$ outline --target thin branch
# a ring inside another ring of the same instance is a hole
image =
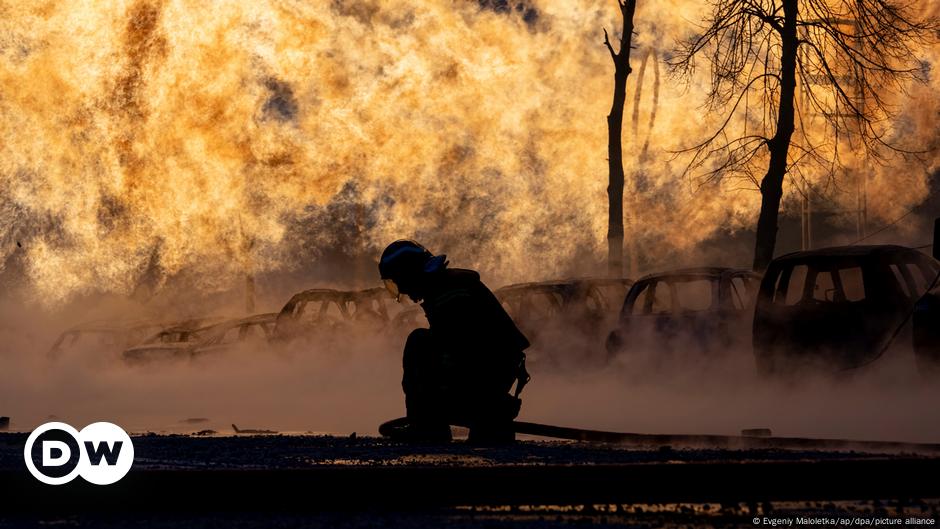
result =
[[[609,40],[609,36],[605,27],[604,30],[604,43],[609,51],[614,62],[616,63],[618,55],[613,49],[611,44]]]

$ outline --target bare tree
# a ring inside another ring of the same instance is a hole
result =
[[[844,165],[839,146],[849,137],[853,148],[879,162],[888,154],[913,155],[917,153],[891,137],[890,118],[894,115],[889,94],[903,91],[908,80],[924,80],[926,68],[916,57],[918,46],[926,43],[936,26],[916,13],[916,4],[890,0],[714,0],[702,32],[683,43],[671,64],[673,71],[692,79],[696,59],[702,58],[710,65],[708,110],[724,112],[722,124],[709,138],[690,149],[689,172],[697,172],[706,181],[731,176],[746,178],[761,191],[762,199],[756,234],[753,268],[762,272],[773,258],[784,177],[805,179],[811,166],[831,179]],[[796,98],[799,81],[806,97]]]
[[[631,42],[634,28],[633,20],[636,6],[636,0],[617,0],[622,17],[622,24],[619,51],[615,52],[610,42],[608,32],[604,29],[604,43],[610,53],[615,67],[614,78],[614,92],[611,110],[607,118],[608,128],[608,154],[609,172],[608,197],[609,201],[608,244],[608,276],[622,277],[623,271],[624,214],[623,209],[624,174],[622,152],[622,130],[627,78],[631,72],[630,61]]]

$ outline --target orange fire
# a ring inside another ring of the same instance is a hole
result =
[[[185,270],[198,275],[205,290],[224,288],[243,273],[284,269],[297,242],[285,234],[306,208],[328,205],[343,189],[355,189],[350,216],[363,219],[357,241],[336,241],[330,224],[302,226],[319,245],[356,244],[360,252],[374,252],[391,239],[414,236],[465,265],[480,267],[501,281],[549,277],[569,271],[574,255],[605,256],[607,166],[605,117],[610,104],[612,66],[602,42],[602,27],[618,28],[616,4],[602,0],[527,2],[527,10],[498,11],[471,1],[432,0],[258,1],[115,0],[108,2],[0,1],[0,240],[0,266],[19,241],[23,242],[27,273],[38,294],[51,303],[91,289],[131,292],[149,265],[165,277]],[[665,256],[692,247],[719,229],[752,227],[760,195],[737,181],[702,187],[682,176],[684,164],[669,152],[702,140],[722,117],[701,112],[704,79],[685,88],[669,79],[662,64],[658,87],[652,64],[637,75],[643,55],[662,62],[678,37],[691,33],[702,16],[700,1],[640,3],[633,76],[629,80],[625,141],[628,187],[628,239],[650,242],[639,250]],[[928,172],[921,166],[894,167],[871,176],[869,215],[873,221],[890,219],[926,197]],[[922,117],[937,110],[937,80],[928,88],[897,97],[913,135],[935,136],[935,123]],[[640,77],[643,83],[639,102],[633,102]],[[936,49],[925,51],[925,59],[936,59]],[[648,141],[648,157],[638,156]]]

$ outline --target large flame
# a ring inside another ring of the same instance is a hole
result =
[[[484,2],[440,0],[255,1],[115,0],[90,2],[0,1],[0,241],[0,266],[21,242],[28,276],[44,299],[58,300],[93,288],[129,293],[149,266],[164,276],[195,270],[206,289],[222,288],[240,273],[288,268],[299,246],[351,245],[366,254],[399,237],[414,237],[504,281],[564,273],[574,260],[602,260],[606,223],[606,115],[610,105],[612,64],[602,44],[602,29],[620,26],[614,1],[526,2],[510,9]],[[752,226],[760,195],[733,183],[702,188],[681,177],[683,166],[667,152],[700,140],[720,118],[700,112],[704,86],[679,87],[654,67],[702,15],[700,1],[642,2],[637,13],[638,34],[626,113],[625,165],[637,194],[628,196],[628,239],[646,241],[648,252],[666,253],[691,247],[717,230]],[[869,215],[886,220],[925,198],[926,172],[894,169],[877,176]],[[336,203],[358,231],[341,241],[326,216],[310,214]],[[935,85],[906,104],[936,107]],[[915,134],[935,134],[934,122],[911,125]],[[644,56],[651,61],[639,76]]]

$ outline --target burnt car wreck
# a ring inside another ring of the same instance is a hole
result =
[[[633,281],[623,278],[583,278],[514,284],[497,289],[494,293],[534,346],[529,351],[535,364],[559,366],[572,359],[582,363],[593,359],[602,365],[619,355],[648,352],[660,355],[679,352],[711,355],[752,350],[759,374],[791,373],[805,369],[827,372],[858,368],[874,362],[894,344],[913,347],[920,372],[940,372],[940,262],[915,249],[891,245],[837,247],[791,253],[774,259],[763,277],[749,270],[723,267],[701,267],[658,272]],[[165,359],[195,358],[214,352],[225,352],[249,343],[263,350],[300,340],[331,339],[352,331],[395,339],[425,323],[421,308],[413,304],[397,305],[384,288],[344,291],[317,287],[294,294],[279,312],[240,318],[197,318],[169,324],[144,321],[94,322],[70,328],[60,335],[49,352],[52,359],[68,351],[86,349],[119,355],[129,364]]]
[[[754,295],[760,276],[748,270],[714,267],[700,267],[663,272],[642,277],[632,286],[624,301],[617,326],[607,337],[606,348],[611,357],[625,352],[644,351],[659,353],[682,351],[701,353],[722,351],[745,342],[750,323]]]
[[[126,348],[137,344],[154,333],[173,324],[160,323],[144,321],[111,322],[105,321],[95,321],[78,325],[63,331],[55,341],[47,353],[47,357],[54,360],[67,353],[88,351],[101,355],[116,355]]]
[[[276,316],[274,312],[237,319],[232,319],[217,323],[196,328],[184,326],[168,329],[159,333],[137,346],[126,349],[121,355],[127,363],[136,364],[165,360],[193,359],[206,355],[224,353],[241,346],[266,346],[272,335]]]
[[[940,279],[940,271],[933,278],[928,287],[928,292],[924,294],[915,306],[912,317],[912,343],[918,368],[920,372],[933,378],[940,373],[940,288],[937,284]],[[934,260],[940,261],[940,218],[935,220],[932,253]]]
[[[940,287],[934,287],[919,300],[915,307],[912,318],[912,342],[918,369],[923,374],[933,376],[940,374]]]
[[[940,271],[937,261],[914,249],[890,245],[837,247],[793,253],[779,257],[771,263],[761,283],[753,322],[753,348],[759,373],[773,374],[805,369],[836,371],[862,367],[878,359],[889,347],[907,321],[915,305],[928,289]]]
[[[497,289],[494,293],[520,327],[533,339],[545,328],[561,323],[596,329],[611,311],[616,311],[616,307],[633,283],[627,279],[600,279],[586,278],[515,284]]]
[[[366,328],[378,333],[384,331],[391,321],[389,304],[395,303],[384,288],[378,287],[357,291],[344,291],[321,288],[306,290],[292,296],[277,315],[273,335],[274,339],[281,342],[287,342],[300,339],[323,338],[348,330],[351,326],[364,324]]]
[[[565,343],[565,350],[572,351],[575,357],[583,358],[601,346],[602,336],[615,320],[618,309],[634,281],[624,278],[577,278],[572,279],[516,284],[497,289],[494,293],[519,327],[533,344],[533,359],[537,362],[558,356],[558,354],[547,354],[545,345]]]

